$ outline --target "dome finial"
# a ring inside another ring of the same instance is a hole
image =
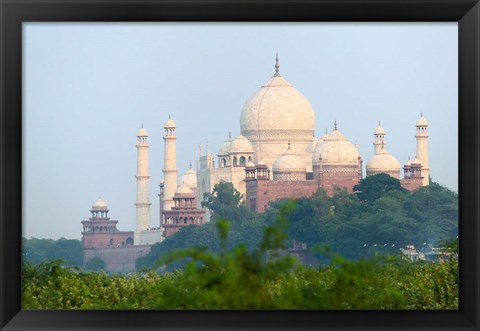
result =
[[[143,123],[141,123],[141,128],[143,128]]]
[[[275,76],[276,77],[280,76],[279,71],[279,64],[278,59],[279,61],[278,55],[278,51],[276,54],[275,73],[274,77]]]
[[[229,139],[231,139],[231,131],[229,131]]]
[[[337,130],[337,122],[335,119],[334,126],[334,130]]]
[[[381,126],[381,122],[379,120],[378,125],[379,126]]]
[[[190,160],[189,166],[191,170],[192,168],[192,162]]]

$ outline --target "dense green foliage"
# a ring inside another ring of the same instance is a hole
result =
[[[22,301],[23,309],[147,309],[151,308],[172,309],[258,308],[275,309],[458,309],[458,269],[456,261],[441,264],[400,262],[392,265],[372,260],[349,261],[338,261],[337,265],[316,269],[297,267],[294,272],[278,272],[279,265],[250,270],[250,262],[244,250],[238,249],[225,258],[212,261],[205,270],[189,269],[160,275],[152,272],[127,276],[80,272],[63,267],[57,263],[49,262],[35,267],[28,264],[24,266]]]
[[[396,191],[402,192],[406,192],[406,190],[402,188],[400,181],[388,175],[388,174],[381,173],[373,176],[368,176],[362,179],[360,183],[353,188],[357,196],[361,201],[365,201],[372,202],[385,195],[386,193]]]
[[[66,265],[73,266],[82,266],[83,258],[82,246],[81,241],[77,240],[61,238],[57,240],[49,239],[42,239],[32,238],[30,239],[22,238],[22,254],[23,260],[35,264],[50,260],[60,259],[64,260]]]
[[[458,264],[454,257],[444,263],[412,263],[399,259],[386,259],[350,261],[335,257],[331,265],[317,269],[301,267],[292,257],[282,257],[275,253],[283,246],[285,235],[282,229],[286,224],[286,215],[292,206],[287,205],[282,208],[275,224],[266,227],[261,243],[256,249],[249,251],[244,244],[228,248],[226,242],[230,224],[224,220],[217,221],[221,249],[219,254],[203,248],[193,248],[177,251],[161,263],[187,257],[191,260],[182,271],[160,274],[150,272],[125,276],[109,276],[104,273],[88,273],[64,267],[57,260],[36,266],[26,263],[23,269],[23,309],[150,309],[155,308],[168,309],[458,309]],[[264,258],[268,251],[270,258]]]

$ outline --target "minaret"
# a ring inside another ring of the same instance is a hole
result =
[[[174,121],[169,117],[164,126],[165,131],[163,139],[164,139],[164,167],[163,171],[164,175],[163,198],[162,205],[162,211],[166,211],[170,209],[175,206],[173,198],[177,187],[177,176],[178,170],[176,166],[176,140],[175,131],[176,125]]]
[[[136,228],[134,236],[134,244],[137,245],[141,244],[140,232],[147,230],[150,226],[150,206],[151,204],[149,198],[149,177],[150,179],[148,168],[148,132],[144,129],[143,124],[137,135],[137,173],[136,177],[137,181],[136,210]]]
[[[429,173],[430,167],[429,169],[428,150],[428,124],[426,120],[422,114],[416,124],[416,135],[415,135],[417,142],[417,148],[416,150],[417,158],[420,162],[422,167],[421,170],[421,174],[423,178],[423,182],[422,185],[425,186],[429,185]]]
[[[373,141],[374,149],[374,154],[376,155],[380,153],[382,149],[384,149],[386,144],[385,139],[385,134],[386,136],[385,130],[381,126],[379,121],[377,128],[375,129],[374,136],[374,143]]]

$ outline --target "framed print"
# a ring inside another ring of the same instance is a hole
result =
[[[2,0],[1,51],[1,225],[0,324],[2,330],[70,329],[260,329],[414,329],[479,330],[478,226],[480,7],[477,1],[265,1],[46,1],[22,2]],[[45,253],[52,259],[67,259],[67,263],[48,262],[35,266]],[[56,275],[41,284],[39,269]],[[182,263],[188,263],[182,271],[174,271]],[[114,282],[119,292],[108,290]]]

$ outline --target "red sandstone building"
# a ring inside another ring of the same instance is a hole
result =
[[[82,239],[83,248],[97,248],[116,247],[133,245],[133,231],[119,231],[116,226],[118,222],[117,220],[113,220],[108,217],[109,210],[104,200],[99,198],[95,202],[90,211],[92,215],[88,220],[84,220],[81,222],[83,226]]]
[[[116,228],[118,221],[110,219],[108,215],[109,210],[105,201],[101,199],[97,199],[89,212],[93,215],[88,219],[81,222],[83,226],[82,238],[83,252],[83,265],[85,266],[88,261],[96,257],[105,262],[107,272],[126,272],[135,270],[135,265],[136,259],[149,253],[152,246],[144,245],[134,245],[134,231],[120,231]]]
[[[185,183],[178,187],[173,198],[174,206],[169,210],[162,211],[162,226],[164,229],[163,237],[166,238],[172,235],[178,231],[183,227],[191,225],[199,225],[204,223],[204,219],[205,211],[197,208],[195,193],[185,184]]]

